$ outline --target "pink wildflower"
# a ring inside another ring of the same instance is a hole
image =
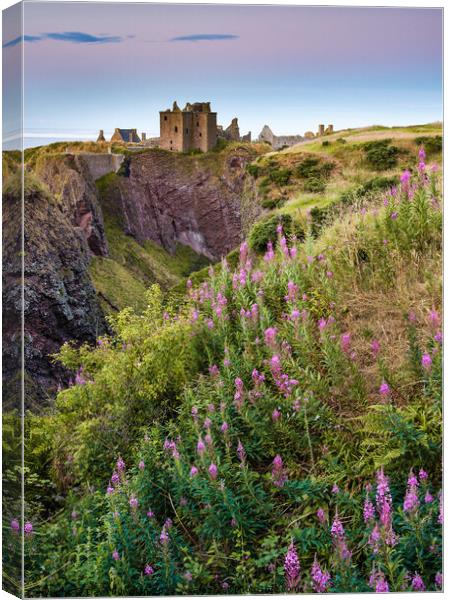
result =
[[[426,589],[423,581],[421,577],[418,573],[415,572],[414,576],[413,576],[411,584],[413,591],[419,591],[424,592]]]
[[[210,464],[208,471],[212,479],[214,480],[216,479],[218,474],[218,470],[217,466],[213,463]]]
[[[298,556],[293,542],[291,542],[286,555],[284,562],[284,567],[286,579],[286,585],[288,591],[294,591],[299,582],[300,576],[300,564]]]

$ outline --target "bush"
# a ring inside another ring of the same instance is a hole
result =
[[[430,155],[435,154],[442,152],[442,136],[423,136],[415,138],[415,143],[419,146],[423,146],[425,150],[426,154]]]
[[[334,163],[330,161],[320,161],[320,159],[312,157],[308,157],[300,163],[296,169],[296,177],[303,179],[327,179],[335,167]]]
[[[307,157],[300,163],[296,169],[296,173],[297,177],[306,179],[307,178],[319,178],[321,174],[320,162],[319,158]]]
[[[322,142],[322,146],[325,147],[330,146],[331,142],[329,140],[325,140],[323,141]]]
[[[322,179],[316,178],[308,178],[304,183],[303,187],[304,191],[314,193],[321,193],[325,191],[326,184],[325,183]]]
[[[253,177],[256,179],[261,175],[262,169],[258,164],[253,163],[249,163],[246,167],[246,171]]]
[[[344,138],[337,138],[337,143],[342,144],[346,144],[347,142],[348,141]]]
[[[397,160],[399,152],[399,148],[390,145],[392,140],[387,139],[385,140],[378,140],[364,143],[362,147],[364,150],[367,163],[373,170],[386,170],[394,168],[397,164]]]
[[[286,186],[289,182],[292,172],[290,169],[285,168],[283,169],[278,169],[270,171],[269,176],[271,181],[279,186]]]

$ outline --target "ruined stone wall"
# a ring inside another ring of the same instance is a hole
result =
[[[95,153],[80,153],[84,160],[93,179],[95,180],[111,172],[117,172],[121,165],[125,157],[121,154]]]

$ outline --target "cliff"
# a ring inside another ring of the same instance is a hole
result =
[[[58,384],[66,385],[70,376],[51,358],[65,341],[94,343],[97,336],[107,331],[106,315],[128,306],[140,311],[144,306],[144,291],[151,283],[158,282],[164,290],[174,286],[191,272],[219,259],[239,244],[258,211],[251,199],[251,178],[247,178],[245,166],[258,154],[254,147],[236,144],[221,151],[200,155],[181,155],[153,149],[140,153],[126,155],[118,174],[111,173],[95,181],[95,177],[107,169],[98,156],[93,169],[85,153],[35,151],[26,167],[25,213],[25,356],[27,380],[28,406],[42,405],[54,392]],[[4,263],[6,353],[4,375],[8,388],[18,393],[12,382],[18,379],[20,304],[20,178],[12,174],[5,190],[4,220],[6,233]]]

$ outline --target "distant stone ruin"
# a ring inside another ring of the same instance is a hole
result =
[[[265,125],[259,135],[259,141],[263,142],[267,142],[271,145],[273,149],[277,150],[286,147],[292,146],[301,142],[304,141],[304,137],[300,135],[276,136],[272,131],[268,125]]]
[[[225,129],[220,125],[217,126],[217,136],[230,141],[234,141],[251,142],[251,132],[249,132],[243,136],[240,136],[240,131],[238,123],[238,118],[234,117],[232,120],[230,125]]]
[[[318,127],[318,131],[316,134],[311,131],[307,131],[304,136],[296,135],[276,136],[268,125],[264,126],[259,136],[258,140],[261,142],[266,142],[270,144],[275,151],[283,148],[292,146],[305,141],[333,133],[333,125],[331,124],[326,128],[322,123]]]

